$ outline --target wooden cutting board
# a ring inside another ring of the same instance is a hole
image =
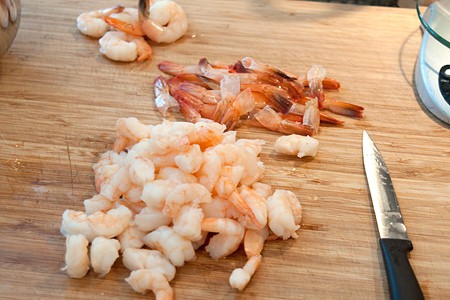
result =
[[[124,280],[129,274],[119,259],[110,274],[101,280],[92,272],[82,279],[69,279],[63,271],[65,246],[64,238],[59,232],[62,212],[67,208],[83,210],[83,201],[95,194],[91,166],[101,153],[111,148],[116,120],[121,117],[135,117],[152,125],[163,121],[153,105],[152,82],[159,73],[157,63],[162,60],[171,60],[181,63],[196,63],[200,57],[231,63],[245,56],[251,56],[282,69],[303,73],[314,63],[325,65],[329,75],[341,81],[343,88],[329,96],[366,107],[366,117],[363,121],[346,118],[344,127],[322,126],[319,134],[320,148],[316,159],[298,159],[276,154],[272,144],[281,135],[243,124],[238,129],[238,138],[261,138],[266,141],[261,157],[267,168],[263,181],[276,187],[295,191],[305,209],[298,240],[266,242],[263,262],[248,287],[242,293],[229,288],[228,277],[233,269],[246,263],[242,249],[225,259],[214,261],[203,251],[198,252],[196,261],[178,269],[172,284],[177,299],[388,299],[386,276],[378,243],[378,234],[362,164],[361,141],[363,128],[370,132],[388,164],[410,237],[415,247],[409,258],[427,299],[450,299],[450,128],[430,115],[418,99],[414,90],[413,70],[421,40],[418,20],[414,9],[390,8],[275,0],[252,1],[218,0],[179,1],[189,16],[189,29],[184,38],[171,45],[154,45],[154,59],[144,63],[114,63],[103,57],[98,51],[97,41],[80,34],[76,28],[76,16],[82,12],[117,5],[117,1],[23,1],[21,26],[14,45],[0,61],[0,188],[0,294],[3,299],[136,299],[153,298],[135,293]],[[137,1],[123,1],[126,6],[137,6]]]

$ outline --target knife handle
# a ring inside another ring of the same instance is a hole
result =
[[[408,259],[408,254],[413,248],[411,241],[400,239],[381,238],[380,243],[384,261],[387,277],[389,287],[390,297],[393,300],[403,300],[424,299],[422,291],[411,266]]]

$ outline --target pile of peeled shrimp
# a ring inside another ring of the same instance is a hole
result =
[[[100,46],[99,51],[108,58],[115,61],[122,61],[127,62],[136,61],[144,61],[152,57],[152,50],[149,40],[158,43],[170,43],[175,41],[182,37],[186,32],[188,27],[188,22],[186,14],[182,7],[172,0],[139,0],[138,9],[127,7],[120,5],[110,8],[82,13],[77,18],[77,27],[82,33],[91,37],[99,39]]]
[[[349,103],[335,100],[325,96],[325,90],[336,90],[340,89],[340,83],[334,79],[326,76],[325,67],[314,64],[304,77],[280,70],[250,57],[246,57],[231,65],[220,63],[210,64],[206,58],[201,58],[197,65],[183,65],[169,61],[162,61],[158,66],[161,71],[173,76],[169,79],[159,75],[154,81],[155,99],[156,108],[166,117],[173,111],[180,111],[186,120],[194,123],[200,119],[206,118],[225,125],[228,129],[232,129],[237,125],[239,120],[244,119],[250,124],[285,134],[296,134],[312,136],[318,132],[320,123],[328,123],[342,126],[343,121],[324,113],[325,111],[356,118],[363,118],[363,107]]]
[[[132,272],[126,280],[136,292],[154,291],[157,299],[173,299],[173,291],[169,283],[174,278],[177,268],[195,259],[195,251],[203,246],[213,259],[221,259],[235,252],[242,244],[248,259],[243,267],[235,269],[230,275],[229,284],[240,291],[246,287],[262,260],[261,253],[266,240],[296,238],[301,220],[302,208],[295,194],[290,191],[278,189],[274,191],[270,185],[260,182],[265,168],[259,157],[264,140],[236,139],[236,131],[226,131],[226,126],[209,120],[200,120],[196,123],[164,121],[157,125],[145,125],[135,118],[120,118],[116,125],[116,137],[113,149],[102,154],[98,162],[93,165],[95,184],[98,194],[84,201],[85,211],[67,210],[63,213],[61,231],[66,237],[65,269],[70,277],[81,278],[91,269],[102,277],[109,273],[114,263],[121,254],[123,265]]]

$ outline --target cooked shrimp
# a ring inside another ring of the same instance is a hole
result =
[[[141,198],[146,204],[150,208],[158,209],[162,210],[164,206],[167,195],[179,184],[175,181],[171,180],[166,180],[156,179],[156,180],[149,182],[145,184]]]
[[[176,233],[191,241],[198,241],[202,238],[202,234],[201,225],[204,215],[201,208],[200,208],[192,204],[190,205],[185,205],[179,210],[178,214],[174,217],[173,222],[173,228]]]
[[[101,186],[105,178],[110,177],[119,169],[119,167],[124,165],[126,154],[125,152],[116,153],[115,151],[111,150],[106,152],[101,155],[99,161],[92,166],[94,171],[96,192],[100,192]],[[107,166],[115,166],[112,168]]]
[[[155,176],[155,167],[152,161],[144,156],[140,156],[137,151],[131,149],[128,153],[126,160],[126,164],[128,167],[131,181],[136,185],[143,187],[146,183],[154,180]]]
[[[256,182],[252,184],[252,188],[265,199],[267,199],[272,193],[272,187],[268,184],[263,183],[259,182]]]
[[[319,141],[311,137],[307,136],[302,136],[293,134],[286,136],[280,136],[276,141],[274,145],[275,151],[282,154],[292,155],[296,155],[300,158],[307,156],[315,157],[317,153],[318,149]]]
[[[166,300],[173,299],[173,290],[170,286],[166,277],[157,270],[147,269],[141,269],[134,271],[132,271],[129,277],[124,280],[130,284],[133,289],[137,292],[145,294],[148,290],[152,290],[156,297],[156,300]]]
[[[174,158],[175,162],[179,169],[187,173],[193,173],[197,172],[200,168],[202,164],[203,159],[203,155],[199,145],[195,144],[190,146],[188,150],[179,154]]]
[[[238,268],[234,270],[233,271],[229,279],[229,284],[230,282],[231,287],[235,288],[239,290],[243,290],[247,285],[261,262],[263,256],[259,255],[255,255],[250,258],[244,266],[243,268]]]
[[[242,166],[223,166],[219,174],[219,177],[214,187],[214,191],[216,192],[219,197],[227,198],[234,192],[238,185],[244,173],[245,168]]]
[[[168,225],[172,223],[172,218],[166,215],[160,210],[148,207],[146,207],[141,210],[141,212],[135,216],[134,221],[136,228],[144,232],[150,232],[159,227],[163,225]]]
[[[91,241],[95,238],[95,234],[89,224],[86,213],[79,211],[72,210],[66,209],[63,214],[62,219],[62,223],[60,228],[60,232],[66,237],[70,235],[76,235],[80,234],[84,236],[90,241]]]
[[[134,224],[130,224],[122,233],[118,235],[118,239],[120,243],[121,249],[120,247],[121,252],[123,252],[127,249],[131,248],[135,248],[138,249],[143,247],[144,243],[142,240],[146,233],[138,229]]]
[[[174,266],[178,267],[183,266],[185,262],[192,261],[195,257],[195,252],[193,248],[192,244],[189,240],[184,238],[176,233],[171,227],[166,226],[162,226],[157,229],[153,231],[148,234],[143,238],[145,245],[153,249],[161,251],[171,262]]]
[[[116,139],[113,148],[118,153],[128,147],[132,146],[141,140],[149,137],[150,133],[150,129],[134,117],[128,118],[120,118],[116,123]]]
[[[209,191],[202,185],[197,183],[184,183],[186,184],[181,184],[176,187],[168,194],[164,208],[165,213],[169,216],[176,216],[182,207],[187,204],[191,204],[198,205],[202,203],[208,203],[212,201],[211,195]]]
[[[206,150],[203,154],[203,161],[201,166],[198,172],[196,173],[199,183],[203,185],[208,191],[212,191],[219,177],[222,166],[222,162],[220,157],[215,151],[211,150]]]
[[[123,199],[127,201],[128,203],[132,203],[139,204],[139,202],[142,202],[141,196],[143,191],[143,187],[139,185],[132,185],[130,189],[122,195]],[[143,203],[144,205],[146,204],[144,203]]]
[[[236,221],[228,218],[204,218],[202,225],[202,231],[213,232],[218,233],[211,238],[208,244],[205,249],[210,255],[214,259],[218,259],[227,256],[236,251],[240,244],[244,236],[245,230],[243,226]]]
[[[97,212],[87,217],[88,222],[93,231],[96,236],[102,236],[108,238],[112,238],[119,235],[121,233],[129,226],[129,221],[131,220],[132,214],[130,210],[122,205],[117,208],[109,210],[106,214],[102,212]]]
[[[269,222],[269,227],[274,233],[276,235],[284,239],[288,239],[289,237],[298,238],[296,231],[300,227],[301,217],[301,206],[293,192],[282,190],[276,190],[272,196],[267,199],[268,216]]]
[[[87,214],[89,215],[94,213],[98,211],[102,211],[105,212],[109,210],[114,206],[114,202],[102,195],[98,194],[96,195],[95,195],[91,198],[83,201],[86,213]]]
[[[110,272],[112,266],[116,260],[119,256],[118,252],[121,246],[118,240],[114,239],[109,239],[102,237],[96,237],[92,242],[90,249],[90,260],[94,271],[99,274],[99,277],[103,277]]]
[[[261,254],[262,250],[263,249],[265,240],[267,239],[269,235],[269,230],[267,225],[263,229],[259,230],[247,229],[244,238],[244,249],[247,256],[249,258],[253,256]]]
[[[179,39],[186,33],[188,26],[188,22],[186,14],[182,8],[176,2],[169,0],[161,0],[153,3],[149,0],[139,0],[139,21],[131,23],[122,21],[111,17],[105,17],[105,21],[112,26],[124,32],[137,36],[146,36],[152,40],[159,43],[171,43]]]
[[[69,277],[74,278],[81,278],[85,276],[89,270],[88,241],[84,235],[80,234],[73,235],[68,235],[66,239],[66,248],[65,261],[66,265],[62,270],[66,270]]]
[[[164,275],[169,282],[175,277],[176,269],[164,255],[160,252],[156,250],[142,249],[135,249],[129,248],[124,251],[123,256],[123,263],[126,268],[131,271],[135,271],[141,269],[149,269],[157,271]]]
[[[244,185],[250,185],[255,182],[261,178],[264,170],[264,166],[259,160],[255,151],[254,147],[247,147],[243,144],[236,143],[232,144],[220,144],[213,148],[212,150],[216,152],[219,156],[222,161],[223,165],[240,166],[244,166],[244,171],[241,178],[240,183]]]
[[[171,180],[178,183],[196,183],[198,180],[193,174],[187,173],[178,168],[172,167],[163,167],[165,168],[161,168],[156,176],[157,180]]]
[[[95,38],[99,38],[109,31],[111,27],[103,20],[103,18],[110,15],[114,13],[119,13],[123,11],[124,7],[119,5],[114,7],[101,10],[97,10],[83,13],[77,17],[77,28],[84,34]]]
[[[248,214],[245,214],[239,219],[246,228],[258,230],[266,226],[267,220],[267,209],[264,197],[263,197],[258,193],[254,190],[244,185],[238,189],[239,193],[242,198],[251,210],[253,214],[250,217]],[[256,225],[251,218],[253,215],[257,221]]]
[[[212,202],[208,203],[204,203],[200,205],[205,217],[210,218],[225,218],[236,219],[240,216],[240,212],[227,200],[214,195],[212,198]]]
[[[155,100],[154,100],[156,107],[161,114],[165,117],[170,116],[171,112],[177,112],[180,110],[180,106],[170,93],[169,85],[164,77],[158,76],[153,83],[154,85]]]
[[[103,37],[99,39],[100,48],[99,51],[108,58],[115,61],[130,62],[137,60],[139,62],[141,62],[151,58],[152,54],[152,48],[142,37],[138,37],[131,35],[125,33],[120,31],[109,31],[103,35]]]
[[[104,166],[102,169],[108,171],[103,174],[104,178],[101,179],[100,194],[110,200],[114,201],[121,197],[125,193],[130,190],[132,186],[132,182],[130,178],[129,171],[126,167],[121,167],[117,165],[113,165],[109,166]]]

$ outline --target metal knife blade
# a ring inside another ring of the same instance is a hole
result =
[[[413,248],[411,241],[408,238],[398,202],[387,167],[379,151],[365,129],[363,132],[363,162],[371,196],[380,236],[380,244],[387,276],[389,291],[391,299],[399,300],[414,299],[424,299],[422,291],[408,259],[408,254]]]
[[[393,185],[386,165],[378,149],[366,131],[363,131],[363,158],[366,175],[372,200],[377,222],[380,235],[381,238],[394,238],[408,240],[407,234]]]

